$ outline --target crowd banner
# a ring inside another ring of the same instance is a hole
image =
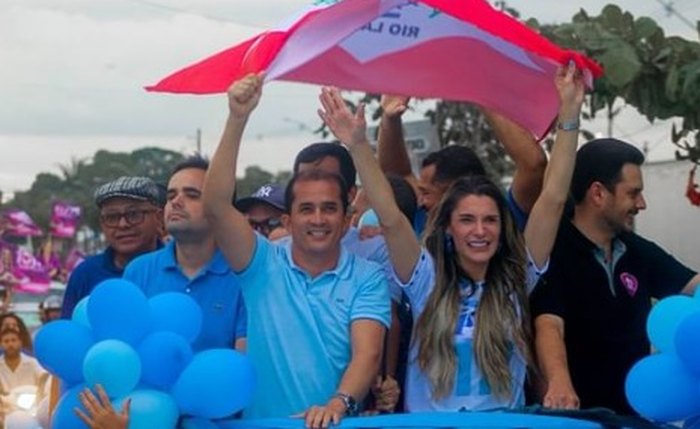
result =
[[[70,238],[74,237],[81,218],[81,207],[64,201],[55,201],[52,206],[50,229],[50,234],[55,237],[62,238]]]
[[[28,251],[20,246],[0,240],[0,276],[5,282],[13,285],[18,291],[41,294],[47,292],[50,287],[50,279],[48,269],[44,264]]]
[[[6,234],[19,237],[40,236],[43,234],[40,228],[36,225],[27,212],[20,209],[13,208],[5,210],[2,214],[3,233]]]
[[[582,71],[590,87],[594,78],[603,74],[600,66],[582,54],[560,48],[514,18],[494,8],[483,0],[362,0],[317,1],[281,25],[174,73],[146,89],[158,92],[206,94],[225,92],[231,83],[250,73],[265,71],[265,79],[312,83],[368,92],[473,102],[505,115],[540,137],[548,131],[558,111],[559,101],[553,79],[557,68],[573,60]]]

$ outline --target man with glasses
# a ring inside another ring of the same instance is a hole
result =
[[[281,217],[285,212],[285,190],[283,186],[278,184],[264,184],[249,197],[243,198],[237,201],[235,205],[247,218],[250,225],[255,231],[272,240],[286,236],[287,232],[282,225]]]
[[[70,319],[74,308],[81,299],[90,294],[96,285],[107,279],[121,277],[127,263],[138,255],[155,250],[160,244],[160,236],[163,226],[163,216],[164,194],[154,181],[145,177],[131,177],[123,176],[98,188],[93,196],[100,212],[100,225],[108,247],[102,252],[87,258],[72,272],[65,291],[61,316]]]
[[[202,189],[206,172],[209,165],[208,161],[199,156],[192,156],[179,163],[174,169],[167,186],[167,200],[164,210],[165,228],[173,239],[160,250],[143,255],[129,263],[123,277],[137,284],[148,297],[167,292],[179,292],[187,294],[201,306],[203,318],[200,334],[191,345],[195,352],[213,348],[230,348],[245,349],[246,324],[246,314],[239,284],[224,257],[217,247],[209,224],[204,216],[202,200]]]

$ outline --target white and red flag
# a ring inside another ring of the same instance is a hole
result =
[[[572,60],[584,71],[590,87],[593,78],[602,75],[601,67],[582,54],[562,49],[513,18],[493,8],[484,0],[329,0],[316,2],[278,28],[270,30],[181,70],[146,88],[148,91],[205,94],[225,92],[231,83],[249,73],[266,71],[266,80],[280,80],[329,85],[351,90],[473,102],[497,111],[517,122],[540,138],[547,132],[558,110],[558,97],[553,82],[556,68]]]

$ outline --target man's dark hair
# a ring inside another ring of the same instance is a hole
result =
[[[356,170],[352,159],[347,149],[338,142],[319,142],[308,145],[297,154],[294,162],[293,173],[298,173],[300,163],[310,163],[314,164],[326,157],[332,157],[336,159],[340,167],[340,174],[345,182],[347,187],[354,187],[356,182]]]
[[[175,165],[176,166],[172,169],[171,176],[177,173],[182,170],[192,168],[207,171],[209,166],[209,162],[206,158],[199,154],[195,154],[187,157]]]
[[[295,197],[294,192],[294,187],[296,183],[304,182],[325,181],[338,184],[343,211],[343,213],[347,214],[349,205],[349,189],[342,176],[337,174],[317,169],[312,169],[295,174],[289,182],[285,190],[285,204],[287,214],[291,213],[292,205]]]
[[[6,328],[1,331],[0,332],[0,339],[1,339],[7,335],[11,334],[17,336],[21,343],[21,338],[19,330],[12,328]]]
[[[478,175],[479,176],[485,175],[486,172],[483,164],[474,151],[465,146],[457,145],[451,145],[429,154],[422,162],[421,166],[424,168],[435,165],[435,174],[432,181],[448,185],[461,177]]]
[[[614,138],[606,138],[593,140],[585,144],[578,150],[571,185],[571,193],[575,203],[577,204],[583,201],[588,190],[594,182],[599,182],[611,192],[614,192],[614,187],[621,179],[622,168],[626,164],[642,165],[644,161],[644,154],[633,145]]]
[[[401,212],[408,218],[409,222],[413,223],[414,218],[417,207],[417,198],[414,190],[407,180],[397,175],[386,175],[393,192],[395,200]]]

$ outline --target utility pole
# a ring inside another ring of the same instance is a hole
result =
[[[202,135],[201,128],[197,128],[196,133],[196,153],[199,155],[201,155],[201,137]]]

